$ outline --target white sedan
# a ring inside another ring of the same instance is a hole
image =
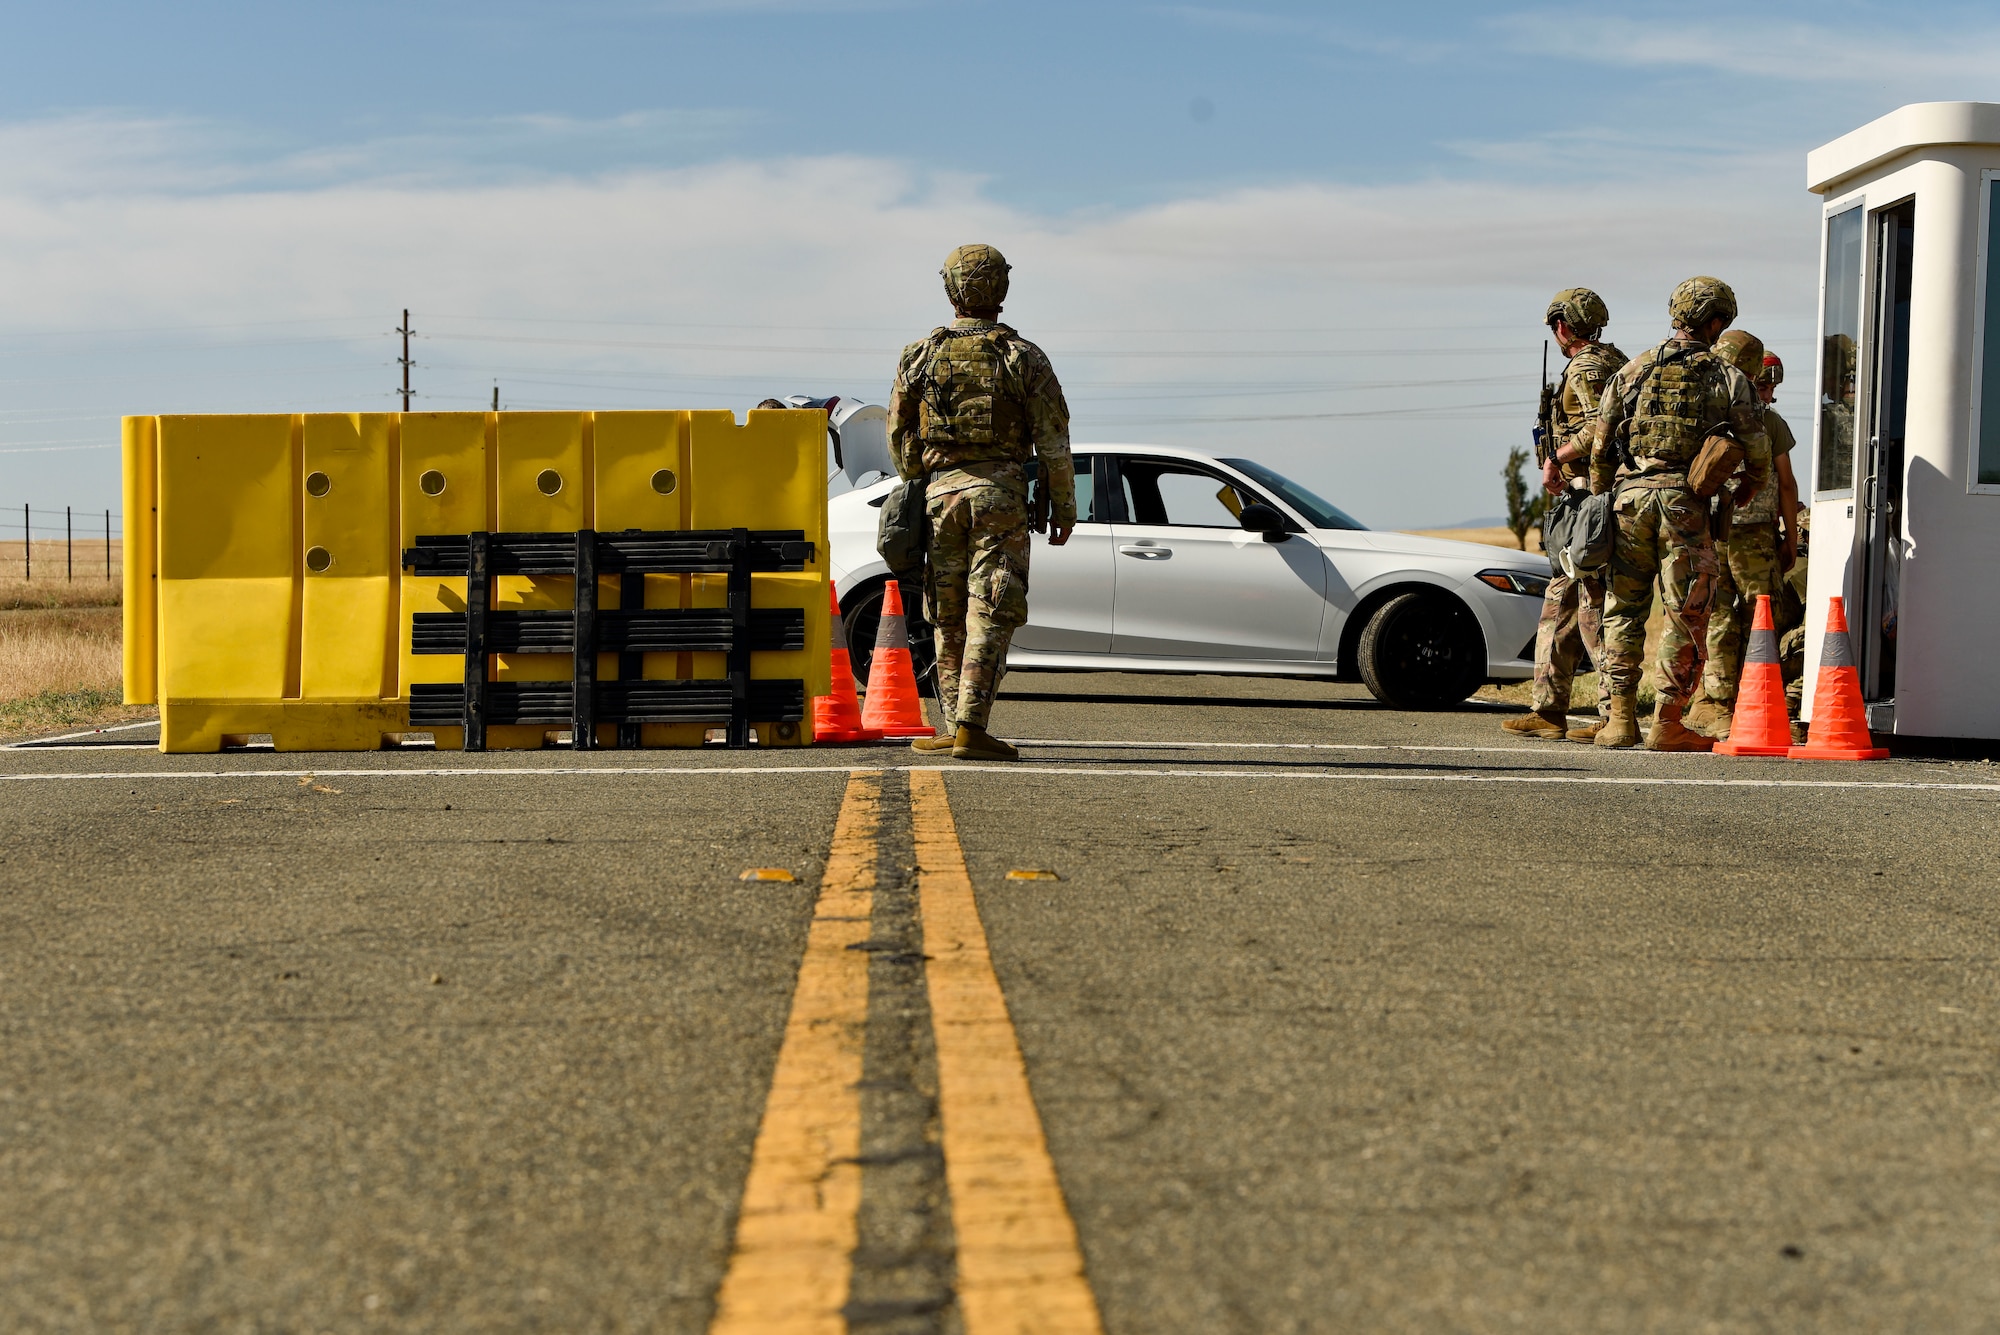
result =
[[[1549,571],[1540,559],[1492,547],[1367,529],[1300,485],[1253,461],[1153,445],[1076,445],[1079,521],[1067,545],[1052,548],[1043,534],[1033,536],[1028,622],[1014,635],[1009,668],[1306,676],[1363,681],[1378,699],[1400,708],[1441,708],[1462,700],[1488,681],[1523,679],[1532,675],[1533,643]],[[829,504],[831,559],[858,678],[864,681],[888,571],[875,548],[880,507],[894,482],[884,478],[832,498]],[[920,674],[927,676],[932,649],[920,624],[913,646]]]

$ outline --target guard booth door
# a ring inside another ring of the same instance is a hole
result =
[[[1863,461],[1865,471],[1856,495],[1861,508],[1857,525],[1859,586],[1852,629],[1856,635],[1863,696],[1870,702],[1892,703],[1895,697],[1900,575],[1904,550],[1903,499],[1915,202],[1908,200],[1872,214],[1874,274],[1867,430]]]

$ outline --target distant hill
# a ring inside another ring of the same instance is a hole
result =
[[[1477,529],[1497,527],[1505,528],[1507,522],[1505,516],[1495,516],[1467,519],[1450,524],[1433,526],[1442,529]]]

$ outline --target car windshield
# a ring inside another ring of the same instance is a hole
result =
[[[1309,490],[1269,468],[1239,457],[1220,460],[1263,484],[1301,514],[1315,528],[1342,530],[1365,530],[1365,526]]]

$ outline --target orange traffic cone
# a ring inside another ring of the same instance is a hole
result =
[[[1830,603],[1813,704],[1813,714],[1806,744],[1790,747],[1787,754],[1793,759],[1864,760],[1887,758],[1889,750],[1875,747],[1868,727],[1841,597],[1832,597]]]
[[[830,581],[831,617],[831,662],[832,694],[814,698],[814,738],[816,742],[853,742],[879,739],[883,734],[863,726],[844,623],[835,591]]]
[[[1713,747],[1716,754],[1743,756],[1788,756],[1792,745],[1785,694],[1769,595],[1758,595],[1728,738]]]
[[[935,730],[925,719],[921,698],[916,685],[899,582],[892,577],[886,585],[862,717],[862,726],[886,737],[931,737]]]

